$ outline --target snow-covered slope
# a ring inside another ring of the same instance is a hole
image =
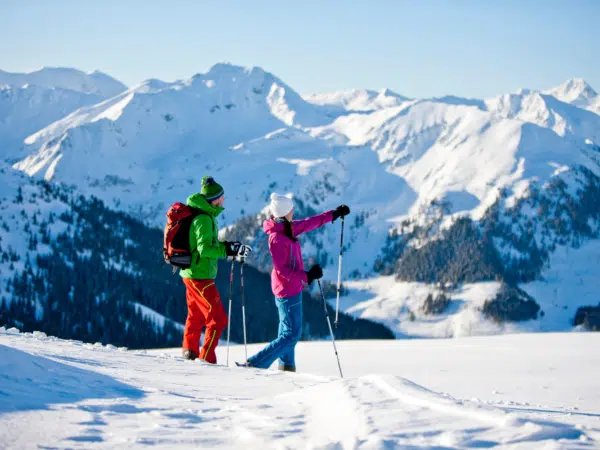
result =
[[[399,282],[392,276],[380,276],[380,277],[348,281],[344,283],[347,292],[340,300],[341,309],[356,316],[384,323],[393,330],[398,338],[410,336],[448,338],[466,336],[494,334],[523,331],[520,327],[514,324],[498,325],[487,320],[479,310],[485,301],[494,298],[499,288],[499,284],[495,282],[466,284],[451,294],[450,303],[444,313],[435,315],[426,314],[422,309],[427,296],[439,294],[440,288],[426,283],[412,282]]]
[[[135,248],[140,247],[141,231],[124,239],[122,224],[113,218],[102,225],[91,223],[97,218],[115,214],[93,200],[80,197],[66,187],[54,186],[32,179],[0,162],[0,324],[14,323],[31,328],[51,330],[58,335],[83,339],[101,339],[107,342],[123,342],[129,345],[141,345],[151,339],[156,345],[172,338],[172,345],[180,341],[182,325],[149,307],[151,295],[139,291],[125,296],[115,296],[113,291],[124,278],[127,286],[132,289],[141,271],[136,265]],[[128,253],[126,258],[120,256],[111,243],[111,239],[117,239],[117,247]],[[96,240],[101,240],[107,251],[89,248]],[[163,297],[156,305],[164,314],[168,301]],[[98,229],[110,229],[110,233],[98,233]]]
[[[0,162],[0,208],[1,212],[0,245],[0,253],[14,254],[14,258],[1,258],[0,263],[0,282],[4,286],[13,275],[22,271],[27,254],[31,229],[31,224],[27,225],[29,215],[36,215],[41,223],[51,215],[57,217],[66,212],[70,212],[70,207],[64,202],[53,196],[46,198],[42,196],[42,189],[24,174]],[[50,236],[55,236],[66,229],[67,223],[56,223],[47,230]],[[39,246],[36,250],[41,256],[48,253],[50,249],[40,239]],[[40,223],[34,227],[33,233],[39,232]],[[41,305],[36,305],[36,310],[40,311]],[[12,298],[5,299],[10,302]],[[3,287],[1,292],[5,294]]]
[[[106,98],[98,95],[60,88],[28,84],[23,86],[13,85],[0,85],[0,159],[13,161],[24,157],[23,151],[24,139],[31,134],[66,116],[79,108],[98,103]]]
[[[376,91],[364,89],[351,89],[343,91],[305,95],[304,97],[309,103],[337,108],[348,111],[369,111],[398,106],[412,100],[388,89]]]
[[[450,302],[443,313],[433,315],[424,311],[423,306],[428,295],[440,295],[440,286],[419,282],[398,281],[391,275],[344,282],[347,294],[340,298],[341,310],[358,317],[381,322],[390,328],[397,336],[452,337],[538,331],[568,331],[573,329],[573,319],[579,307],[599,304],[598,289],[600,277],[600,239],[584,243],[580,248],[559,247],[552,256],[540,279],[520,286],[535,299],[543,312],[538,319],[514,323],[493,323],[481,311],[485,302],[493,299],[501,287],[499,282],[466,283],[448,294]]]
[[[124,84],[104,73],[99,71],[94,71],[86,73],[76,69],[57,67],[45,67],[38,70],[26,73],[13,73],[0,70],[0,85],[13,85],[19,87],[27,85],[35,85],[39,87],[51,88],[58,88],[96,95],[100,97],[107,98],[114,96],[127,89]]]
[[[302,372],[296,374],[206,365],[197,361],[183,361],[175,351],[140,352],[70,341],[0,329],[0,392],[4,393],[0,408],[0,446],[5,449],[49,447],[145,448],[150,445],[165,448],[348,448],[373,449],[412,448],[593,449],[600,443],[597,406],[600,399],[597,377],[590,376],[600,368],[598,353],[587,350],[599,346],[599,335],[587,334],[519,336],[458,339],[450,341],[339,342],[339,351],[347,379],[339,380],[330,342],[299,344],[298,359]],[[233,346],[230,362],[243,357],[243,346]],[[223,362],[226,349],[219,347],[218,356]]]
[[[0,160],[14,160],[25,156],[22,150],[24,138],[36,132],[82,107],[92,105],[114,96],[125,90],[126,86],[106,74],[96,71],[87,74],[78,70],[65,68],[45,68],[29,73],[12,73],[0,71]]]

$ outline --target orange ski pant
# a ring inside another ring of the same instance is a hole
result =
[[[227,325],[227,317],[218,292],[214,280],[202,280],[182,278],[186,288],[186,297],[188,309],[188,313],[184,331],[183,348],[192,350],[202,359],[215,365],[217,361],[215,351],[221,334]],[[206,325],[203,348],[199,349],[201,333]]]

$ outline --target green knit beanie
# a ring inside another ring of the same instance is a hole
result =
[[[224,194],[224,190],[221,185],[215,182],[215,180],[210,176],[204,176],[202,179],[202,183],[201,194],[205,197],[208,202],[211,202],[220,198]]]

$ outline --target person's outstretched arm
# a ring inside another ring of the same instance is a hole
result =
[[[294,236],[297,236],[303,233],[311,231],[333,221],[333,211],[328,211],[321,214],[304,219],[292,221],[292,228]]]
[[[306,219],[293,221],[293,227],[292,227],[294,235],[297,236],[305,232],[311,231],[335,220],[339,217],[344,217],[350,213],[349,207],[345,205],[340,205],[335,209]]]

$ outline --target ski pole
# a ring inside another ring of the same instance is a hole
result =
[[[228,367],[229,359],[230,340],[231,318],[232,301],[233,291],[233,286],[234,268],[235,258],[233,258],[232,261],[230,275],[230,289],[229,298],[228,319],[227,342],[227,353],[226,364]]]
[[[337,294],[336,297],[336,306],[335,325],[337,329],[339,318],[339,303],[341,288],[342,259],[343,249],[343,238],[344,222],[344,218],[342,215],[341,222],[340,248],[338,266]]]
[[[246,362],[248,361],[247,344],[246,326],[245,305],[245,295],[244,282],[243,269],[245,261],[245,258],[241,257],[241,270],[240,274],[241,280],[242,305],[243,327],[244,342],[245,352],[245,356]]]
[[[334,335],[329,316],[327,309],[327,306],[321,285],[320,280],[317,280],[318,282],[320,293],[324,308],[325,315],[328,325],[331,336],[335,354],[337,359],[337,362],[341,378],[343,378],[342,370],[336,346],[335,341]]]

